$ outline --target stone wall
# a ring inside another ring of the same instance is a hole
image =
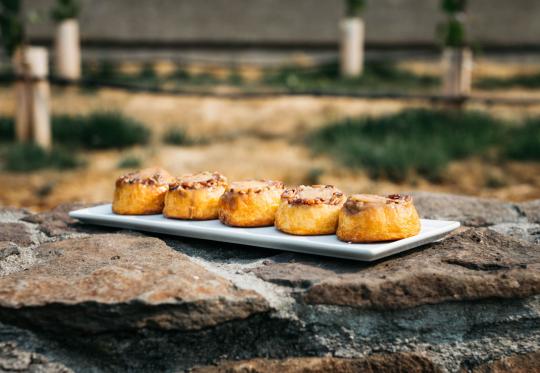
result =
[[[419,193],[414,196],[422,217],[458,219],[464,226],[444,240],[374,263],[355,262],[228,244],[110,229],[80,224],[66,216],[68,211],[82,206],[70,205],[34,215],[24,210],[4,208],[0,210],[0,371],[56,372],[179,371],[191,369],[196,372],[358,372],[537,372],[540,348],[540,200],[519,204],[451,195]]]
[[[83,41],[95,43],[145,43],[149,46],[167,43],[191,43],[194,47],[199,43],[233,44],[238,43],[294,45],[318,45],[335,47],[338,37],[337,24],[343,12],[343,1],[339,0],[170,0],[82,0],[81,30]],[[409,46],[413,44],[434,45],[436,27],[442,18],[438,0],[369,0],[365,17],[367,24],[367,42],[372,44]],[[540,2],[533,0],[471,0],[468,18],[471,40],[481,45],[502,46],[540,46],[540,23],[537,18],[540,13]],[[45,16],[45,20],[31,25],[30,36],[40,39],[50,39],[54,29]],[[26,7],[40,11],[46,16],[53,0],[27,1]]]

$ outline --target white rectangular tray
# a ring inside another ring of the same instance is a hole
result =
[[[70,216],[86,223],[181,236],[282,250],[364,261],[374,261],[421,245],[439,240],[453,230],[459,227],[459,222],[421,219],[421,232],[416,236],[400,240],[388,242],[363,244],[355,244],[339,241],[335,235],[317,236],[295,236],[282,233],[273,227],[251,228],[234,228],[223,225],[218,220],[202,221],[189,221],[168,219],[160,215],[146,215],[142,216],[126,215],[117,215],[111,212],[111,204],[107,204],[70,212]]]

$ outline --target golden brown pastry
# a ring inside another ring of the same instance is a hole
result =
[[[229,226],[246,227],[254,227],[269,226],[274,224],[275,214],[280,202],[280,197],[283,191],[284,187],[283,183],[278,181],[262,180],[248,180],[234,182],[230,184],[227,190],[222,196],[219,203],[219,218],[221,222]]]
[[[330,185],[319,185],[307,186],[301,185],[301,186],[289,189],[282,194],[281,203],[276,214],[275,227],[281,231],[292,234],[299,235],[315,235],[334,234],[337,228],[339,212],[345,201],[345,196],[340,190]]]
[[[178,178],[171,184],[165,198],[165,205],[163,211],[164,216],[170,218],[197,220],[209,220],[218,218],[218,209],[219,199],[226,189],[227,183],[227,179],[219,173],[215,172],[203,172],[194,174],[185,175]]]
[[[337,233],[338,238],[343,241],[352,242],[370,242],[395,240],[413,236],[420,232],[420,220],[411,196],[404,196],[395,194],[386,196],[368,195],[357,194],[349,197],[340,212]]]
[[[113,212],[117,214],[132,215],[160,214],[163,211],[165,194],[169,189],[169,183],[173,181],[172,176],[165,170],[158,168],[150,168],[127,174],[117,179],[112,208]]]

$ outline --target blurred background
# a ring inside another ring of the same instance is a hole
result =
[[[134,169],[159,165],[176,174],[208,170],[219,170],[233,180],[243,178],[274,178],[289,184],[334,184],[346,192],[385,193],[424,190],[483,196],[515,201],[540,197],[540,2],[533,0],[206,0],[0,0],[0,27],[2,47],[0,54],[0,204],[40,210],[73,201],[94,202],[111,200],[115,177]]]

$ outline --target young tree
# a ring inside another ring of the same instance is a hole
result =
[[[446,22],[440,30],[444,47],[442,58],[443,74],[443,94],[450,96],[462,96],[467,95],[471,92],[473,56],[471,51],[468,46],[465,29],[465,15],[467,0],[442,0],[441,3],[442,10],[446,13],[447,18]]]
[[[55,6],[51,12],[51,17],[57,24],[55,43],[55,62],[56,72],[59,77],[72,80],[76,80],[80,78],[81,74],[81,55],[80,48],[79,25],[77,18],[80,11],[80,6],[78,0],[57,0]]]
[[[340,25],[341,36],[340,49],[340,68],[342,76],[351,78],[360,76],[363,70],[364,56],[364,23],[361,17],[365,6],[365,0],[346,0],[346,14]]]
[[[25,31],[25,22],[26,18],[23,14],[20,0],[0,0],[0,30],[2,43],[8,56],[12,58],[13,67],[18,79],[15,84],[16,106],[15,124],[16,136],[18,141],[26,141],[31,140],[45,148],[49,148],[51,144],[50,111],[49,99],[50,95],[47,78],[48,74],[48,54],[45,48],[28,46]]]

